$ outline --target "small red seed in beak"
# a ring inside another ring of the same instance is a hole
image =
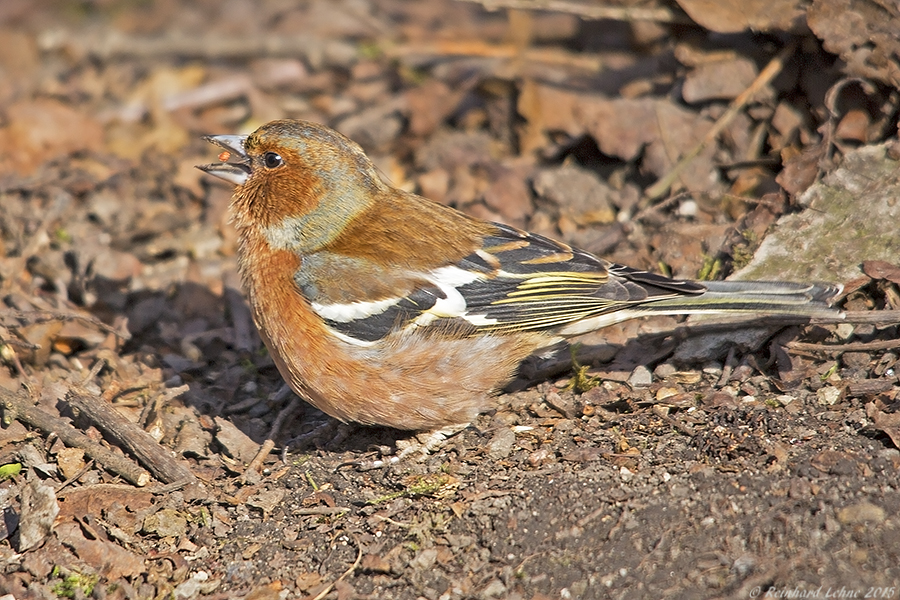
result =
[[[227,151],[222,151],[218,156],[219,161],[222,162],[227,162],[229,159],[231,154]]]

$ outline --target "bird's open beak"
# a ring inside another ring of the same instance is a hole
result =
[[[219,158],[221,162],[204,165],[197,165],[197,168],[210,174],[237,185],[244,185],[251,172],[249,157],[245,154],[244,143],[248,136],[244,135],[216,135],[212,136],[204,136],[204,139],[224,149],[224,152],[220,153]],[[235,162],[228,161],[235,158]]]

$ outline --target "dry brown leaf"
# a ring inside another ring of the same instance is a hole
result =
[[[682,90],[682,98],[689,103],[698,103],[716,99],[734,99],[750,86],[759,74],[755,63],[747,58],[735,56],[729,59],[711,62],[705,62],[694,67],[686,76]]]
[[[801,193],[814,183],[819,173],[819,164],[825,153],[825,144],[821,143],[798,152],[794,149],[789,147],[781,151],[784,168],[776,177],[777,183],[790,194],[797,195]]]
[[[525,82],[519,101],[519,111],[528,121],[522,139],[524,145],[538,143],[546,132],[561,131],[575,137],[588,133],[595,139],[602,153],[628,161],[634,160],[644,151],[643,167],[648,172],[660,176],[667,172],[681,156],[697,145],[712,125],[709,119],[685,109],[666,99],[643,98],[633,99],[609,99],[601,95],[574,91],[532,82]],[[715,145],[709,145],[681,173],[681,182],[689,189],[708,189],[711,177],[716,171],[711,159],[716,150]]]
[[[454,90],[441,80],[431,79],[422,85],[411,89],[406,92],[406,104],[409,114],[409,130],[413,135],[422,136],[429,135],[440,126],[456,107],[466,91],[460,89]]]
[[[72,519],[58,525],[56,529],[56,535],[63,544],[71,548],[79,558],[110,580],[115,580],[121,577],[130,577],[144,572],[144,562],[140,557],[111,542],[100,539],[89,539],[84,536],[81,526]]]
[[[864,273],[874,279],[885,279],[895,283],[900,284],[900,266],[892,264],[886,261],[876,260],[871,260],[862,262],[862,269]]]
[[[869,418],[873,420],[874,427],[882,431],[890,437],[896,447],[900,449],[900,413],[886,413],[880,410],[875,402],[871,402],[866,405],[866,413]]]
[[[7,125],[0,130],[0,174],[13,172],[23,175],[30,175],[47,162],[79,151],[97,151],[102,147],[104,136],[103,130],[99,123],[91,117],[57,100],[38,98],[18,102],[7,108],[5,113]]]
[[[766,31],[795,31],[804,27],[802,3],[797,0],[678,0],[679,6],[696,22],[706,28],[719,33],[735,33],[747,30]]]
[[[57,463],[64,477],[71,478],[75,475],[85,466],[84,457],[84,450],[79,448],[61,448],[57,454]]]
[[[60,510],[55,493],[53,488],[42,483],[39,479],[35,478],[20,487],[20,510],[18,551],[22,552],[34,548],[43,542],[54,526],[54,522]]]
[[[518,168],[514,166],[510,168],[504,167],[491,178],[491,183],[484,195],[484,200],[488,207],[502,215],[505,222],[519,226],[524,226],[526,218],[532,213],[531,192],[526,183],[523,171],[527,171],[527,165],[523,165]]]
[[[855,2],[851,0],[815,0],[807,11],[807,24],[823,42],[825,49],[840,56],[846,63],[845,72],[849,75],[876,79],[900,88],[900,39],[896,36],[900,28],[900,6],[888,0],[873,0],[869,2]]]

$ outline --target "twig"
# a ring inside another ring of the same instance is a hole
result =
[[[731,346],[728,351],[728,353],[724,363],[721,376],[716,385],[716,387],[720,388],[726,385],[730,379],[734,366],[734,360],[736,352],[736,346]]]
[[[354,563],[336,580],[330,584],[311,600],[320,600],[326,596],[333,588],[336,584],[343,580],[353,572],[360,565],[363,554],[361,545],[355,535],[350,534],[356,544],[358,551],[357,557]]]
[[[892,390],[895,386],[895,382],[888,379],[866,379],[864,380],[851,380],[847,386],[848,393],[852,396],[859,396],[874,395]]]
[[[843,344],[819,344],[799,342],[789,342],[786,347],[789,351],[808,352],[827,352],[831,353],[854,352],[860,352],[886,350],[896,348],[900,348],[900,339],[894,339],[892,340],[882,340],[870,342],[859,342]]]
[[[691,162],[701,153],[706,146],[714,142],[717,137],[733,120],[748,103],[753,100],[757,93],[774,79],[782,70],[789,57],[793,55],[796,48],[796,43],[792,43],[781,51],[759,74],[755,80],[734,100],[724,114],[717,120],[699,143],[687,153],[681,159],[671,170],[645,191],[645,196],[652,200],[660,197],[666,193],[683,170]]]
[[[419,55],[432,55],[440,57],[451,56],[468,56],[507,59],[519,58],[526,63],[539,63],[553,65],[564,65],[591,71],[599,71],[604,63],[599,56],[570,52],[556,48],[523,48],[513,43],[495,44],[479,40],[441,40],[435,42],[405,44],[385,49],[385,55],[391,58],[401,58]]]
[[[690,193],[684,193],[676,194],[659,203],[646,207],[636,214],[631,220],[636,222],[644,219],[651,214],[664,210],[685,198],[690,197]]]
[[[10,415],[4,415],[4,420],[11,417],[39,430],[45,435],[56,434],[66,446],[84,450],[86,455],[95,460],[105,469],[120,476],[138,487],[144,487],[150,480],[150,474],[128,459],[98,444],[64,420],[54,416],[32,405],[27,398],[0,387],[0,404],[5,411],[9,411]]]
[[[285,408],[280,411],[273,424],[266,439],[257,454],[248,465],[245,472],[254,470],[259,472],[265,459],[275,447],[275,441],[287,417],[294,413],[300,406],[302,402],[298,396],[294,395],[291,401]]]
[[[691,23],[690,19],[685,15],[677,13],[665,7],[645,7],[611,6],[595,2],[583,3],[564,0],[463,0],[483,5],[486,10],[491,11],[502,9],[535,10],[561,12],[575,14],[587,19],[606,19],[630,22],[635,21],[651,21],[663,23]]]
[[[292,514],[303,516],[313,516],[324,515],[339,514],[348,512],[352,509],[348,507],[332,507],[324,506],[322,507],[314,507],[297,509],[292,511]]]
[[[124,340],[130,339],[130,334],[126,331],[121,331],[105,323],[91,315],[59,310],[24,310],[6,309],[0,312],[0,316],[6,327],[13,328],[17,327],[4,319],[9,318],[24,321],[29,324],[39,323],[56,320],[65,321],[77,320],[94,326],[103,331],[114,335]]]
[[[58,486],[55,491],[57,494],[63,489],[72,483],[76,481],[81,477],[89,470],[94,466],[96,460],[91,459],[75,474],[71,477],[66,480]]]
[[[143,58],[154,58],[174,56],[211,59],[245,59],[265,57],[293,57],[302,56],[327,63],[333,58],[339,59],[356,54],[356,47],[349,42],[309,36],[281,36],[268,33],[256,36],[191,35],[176,33],[164,36],[145,37],[109,30],[86,35],[82,32],[77,34],[63,30],[49,30],[39,34],[38,43],[42,51],[54,51],[65,50],[78,55],[86,54],[104,60],[119,56],[131,56]]]
[[[269,438],[264,441],[259,450],[252,460],[250,462],[244,472],[246,474],[252,472],[260,472],[263,464],[265,460],[274,448],[276,443],[270,438]]]
[[[127,420],[108,403],[91,395],[82,389],[74,389],[66,395],[66,402],[81,413],[114,442],[126,449],[157,478],[164,483],[187,481],[193,483],[197,481],[193,473],[175,459],[171,451],[164,448],[144,430]]]

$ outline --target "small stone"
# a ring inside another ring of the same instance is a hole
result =
[[[732,568],[736,573],[742,577],[745,577],[755,569],[757,561],[753,555],[749,554],[744,554],[736,559],[732,564]]]
[[[585,226],[593,224],[605,224],[613,222],[617,216],[611,201],[616,192],[593,172],[574,165],[563,165],[541,170],[535,177],[533,182],[534,188],[538,195],[558,205],[561,213],[578,226]]]
[[[670,363],[661,363],[653,370],[653,375],[659,379],[664,379],[672,375],[677,372],[676,367]]]
[[[641,365],[636,367],[629,378],[628,383],[632,388],[639,387],[646,387],[652,384],[652,374],[646,366]]]
[[[703,373],[714,376],[721,376],[723,372],[723,368],[721,364],[717,362],[713,361],[706,364],[702,369]]]
[[[496,433],[488,444],[487,451],[488,456],[493,460],[498,460],[503,459],[509,456],[515,443],[515,433],[509,428],[501,428]]]
[[[837,518],[839,522],[846,525],[851,524],[860,524],[864,523],[879,524],[883,522],[886,517],[886,513],[884,509],[869,502],[864,501],[840,509],[837,514]]]
[[[816,395],[818,404],[825,406],[832,406],[839,402],[842,394],[841,389],[833,386],[827,386],[817,390]]]
[[[680,391],[676,388],[668,387],[662,387],[657,390],[656,395],[656,401],[662,401],[667,398],[677,395]]]
[[[200,571],[193,575],[187,580],[178,585],[173,591],[173,595],[176,600],[185,600],[199,597],[203,590],[204,584],[209,578],[208,572]]]
[[[271,513],[282,501],[286,493],[284,489],[277,489],[264,491],[249,497],[246,502],[249,506],[261,509],[266,514]]]
[[[529,454],[527,460],[532,467],[539,467],[547,463],[555,461],[555,455],[548,447],[543,447]]]
[[[686,200],[679,205],[677,210],[677,214],[682,217],[689,218],[696,217],[699,211],[699,208],[697,202],[693,200]]]
[[[775,396],[775,400],[783,406],[786,406],[795,401],[796,399],[795,397],[787,394],[784,394]]]
[[[850,323],[839,323],[835,328],[835,333],[841,340],[845,341],[849,339],[854,333],[856,329],[854,325]]]
[[[179,537],[185,535],[187,528],[187,520],[180,512],[173,509],[163,509],[145,518],[143,525],[143,531],[147,533],[154,533],[161,538],[168,537]]]
[[[568,396],[564,398],[558,393],[551,391],[545,395],[545,402],[554,409],[568,419],[574,418],[576,416],[576,412],[572,398]]]
[[[480,598],[495,598],[505,596],[507,592],[506,586],[498,579],[494,579],[481,591]]]
[[[428,548],[423,550],[414,558],[410,561],[410,565],[415,568],[425,571],[430,570],[434,565],[438,555],[437,549],[433,548]]]
[[[217,426],[216,441],[221,444],[226,453],[233,458],[245,464],[252,460],[259,451],[260,446],[228,420],[216,416],[215,421]]]
[[[702,377],[701,373],[697,371],[681,371],[673,374],[672,377],[676,382],[684,384],[695,384],[701,381]]]

